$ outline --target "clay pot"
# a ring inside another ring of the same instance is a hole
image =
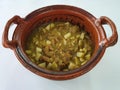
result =
[[[107,47],[109,47],[115,45],[117,41],[118,37],[118,36],[115,25],[108,17],[103,16],[98,19],[86,11],[82,9],[76,7],[64,5],[52,5],[54,6],[50,6],[44,7],[34,11],[28,15],[24,18],[18,17],[20,16],[15,16],[8,21],[5,27],[5,29],[3,35],[2,42],[4,47],[9,48],[13,50],[18,59],[22,64],[24,66],[31,71],[36,74],[40,76],[42,76],[49,79],[58,80],[62,80],[71,79],[82,75],[89,71],[99,62],[105,51]],[[29,59],[25,53],[24,50],[25,46],[25,42],[27,38],[29,38],[28,36],[35,27],[42,24],[51,22],[55,22],[56,21],[67,21],[72,23],[78,25],[86,30],[90,34],[95,46],[95,49],[91,58],[86,64],[81,67],[77,69],[65,72],[58,72],[46,70],[39,67],[33,63]],[[17,25],[14,31],[14,33],[11,41],[8,38],[8,32],[12,24],[16,24]],[[104,24],[109,25],[112,31],[112,35],[109,37],[107,37],[105,31],[103,27]]]

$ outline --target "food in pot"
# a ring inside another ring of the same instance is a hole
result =
[[[76,69],[82,66],[87,63],[90,59],[92,55],[94,48],[93,43],[89,34],[82,28],[76,25],[74,25],[68,22],[53,22],[51,23],[39,26],[30,34],[26,42],[26,44],[25,51],[30,60],[37,65],[42,68],[55,71],[67,71]]]

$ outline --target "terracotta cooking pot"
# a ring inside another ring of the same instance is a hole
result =
[[[74,78],[82,75],[89,71],[99,62],[105,51],[107,47],[115,45],[117,41],[118,37],[118,36],[115,25],[110,19],[104,16],[103,16],[98,19],[86,11],[80,8],[75,7],[71,6],[63,5],[52,5],[54,6],[50,6],[44,7],[34,11],[28,15],[24,18],[18,17],[20,16],[15,16],[8,21],[5,28],[3,35],[2,42],[4,47],[12,49],[20,62],[24,66],[31,71],[36,74],[43,77],[55,80],[64,80]],[[25,46],[25,42],[27,38],[29,38],[28,36],[35,27],[42,24],[51,22],[55,22],[58,21],[67,21],[80,26],[81,27],[82,27],[91,35],[91,39],[93,40],[95,48],[92,56],[90,60],[84,65],[77,69],[69,71],[64,72],[60,71],[59,72],[55,71],[51,71],[43,69],[39,67],[33,63],[29,59],[25,53],[25,49],[24,51]],[[14,33],[11,41],[8,38],[8,32],[13,23],[17,25],[14,31]],[[107,37],[105,31],[103,27],[104,24],[109,25],[112,31],[112,35],[109,37]]]

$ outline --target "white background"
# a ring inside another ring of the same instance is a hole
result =
[[[94,16],[98,18],[101,16],[106,16],[113,20],[113,21],[116,25],[118,33],[119,35],[120,33],[120,1],[118,0],[0,0],[0,90],[120,90],[120,53],[120,40],[118,40],[118,42],[115,46],[107,48],[105,53],[101,60],[91,71],[84,75],[80,77],[70,80],[63,81],[59,81],[49,80],[42,77],[36,75],[29,71],[21,65],[17,59],[16,58],[12,50],[4,48],[2,45],[2,33],[3,33],[6,22],[15,15],[19,15],[20,17],[24,17],[32,11],[33,11],[44,6],[52,5],[57,4],[64,4],[76,6],[82,8],[87,11],[94,15]],[[107,28],[106,29],[106,33],[110,34],[111,29],[109,27]],[[12,30],[9,32],[11,37],[14,30]]]

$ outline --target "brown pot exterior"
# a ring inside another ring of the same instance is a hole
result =
[[[20,62],[28,69],[34,73],[40,76],[44,76],[43,77],[55,80],[62,80],[71,79],[82,75],[88,72],[89,71],[99,62],[103,55],[107,47],[115,45],[117,43],[118,37],[117,31],[114,23],[107,17],[103,16],[98,19],[86,11],[82,9],[76,7],[64,5],[52,5],[54,6],[49,6],[41,8],[31,13],[27,16],[24,18],[20,18],[19,16],[15,16],[8,21],[5,27],[3,34],[2,42],[4,47],[12,49]],[[33,28],[41,24],[50,22],[54,22],[55,21],[68,21],[78,25],[81,27],[85,28],[85,30],[91,34],[93,40],[95,45],[95,49],[92,57],[90,61],[82,67],[79,69],[67,72],[54,72],[41,69],[36,66],[29,60],[24,52],[24,44],[27,37]],[[9,40],[8,37],[8,32],[10,27],[12,23],[15,24],[17,24],[17,26],[14,32],[12,40]],[[105,31],[103,27],[104,24],[106,24],[110,26],[112,31],[112,35],[109,37],[107,37]]]

